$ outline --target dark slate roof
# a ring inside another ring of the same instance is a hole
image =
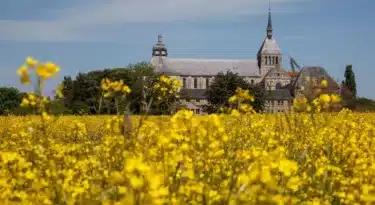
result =
[[[328,85],[326,89],[327,90],[338,90],[339,88],[338,84],[337,83],[328,73],[323,67],[315,66],[311,66],[307,67],[303,67],[296,77],[296,79],[293,84],[293,88],[296,89],[298,85],[302,85],[302,82],[303,78],[307,77],[314,78],[317,80],[317,83],[320,83],[323,78],[328,81]]]
[[[163,42],[159,42],[153,46],[154,49],[161,48],[166,49],[166,47],[164,43]]]
[[[183,99],[206,99],[206,93],[205,95],[206,89],[181,89],[180,94],[180,98]]]
[[[282,55],[281,50],[278,45],[274,37],[271,37],[270,39],[267,37],[266,37],[261,46],[258,52],[258,55],[263,54],[271,54]]]
[[[278,77],[276,78],[281,78],[285,77],[289,79],[290,82],[291,78],[288,74],[284,69],[279,67],[275,67],[275,68],[270,69],[266,74],[261,81],[263,84],[264,85],[265,85],[264,82],[267,80],[265,79],[275,78],[274,74],[280,74],[276,76]]]
[[[175,58],[171,58],[167,57],[157,61],[155,59],[153,64],[160,64],[156,66],[156,71],[164,73],[171,76],[175,75],[202,76],[214,76],[221,72],[225,72],[229,70],[241,76],[252,77],[260,77],[258,65],[256,60],[243,60],[221,59],[193,59]]]
[[[266,90],[265,93],[265,99],[272,100],[292,100],[293,98],[289,90],[285,89],[280,89],[278,90]]]

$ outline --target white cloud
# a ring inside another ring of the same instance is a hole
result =
[[[129,23],[162,23],[178,21],[188,21],[205,20],[234,18],[243,15],[251,15],[264,14],[268,5],[268,0],[262,0],[180,0],[93,0],[89,1],[83,0],[80,4],[73,7],[52,12],[56,15],[56,20],[44,21],[11,21],[0,20],[0,39],[7,40],[69,41],[80,40],[94,40],[95,33],[90,33],[90,29],[94,29],[104,25],[119,25]],[[293,11],[284,6],[292,3],[310,1],[308,0],[273,0],[272,4],[275,12],[288,12]]]
[[[30,40],[43,41],[54,41],[75,40],[77,37],[77,40],[81,40],[78,35],[80,31],[79,29],[74,29],[74,24],[68,24],[67,22],[57,21],[19,21],[10,20],[6,21],[0,21],[0,38],[3,40],[17,40],[26,41]]]

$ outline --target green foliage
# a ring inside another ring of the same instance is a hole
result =
[[[352,65],[347,65],[344,74],[345,80],[342,81],[341,88],[341,93],[343,100],[344,107],[348,108],[352,110],[356,109],[356,104],[357,90],[356,86],[355,75],[352,68]]]
[[[248,89],[249,89],[251,93],[255,96],[255,99],[253,103],[252,104],[253,107],[256,112],[260,112],[264,110],[265,98],[265,91],[263,87],[259,85],[249,85]]]
[[[228,71],[225,73],[221,72],[217,75],[215,77],[212,83],[206,92],[207,98],[209,105],[205,107],[205,110],[210,113],[218,111],[221,107],[229,105],[228,99],[235,94],[236,89],[238,88],[249,89],[250,93],[254,95],[256,100],[251,104],[257,112],[262,111],[264,107],[264,89],[257,85],[252,85],[246,81],[243,77],[238,76],[238,74]]]
[[[129,66],[130,73],[129,74],[129,83],[126,84],[131,88],[132,91],[129,97],[130,102],[131,102],[130,106],[130,110],[134,113],[138,114],[143,112],[147,102],[153,99],[153,106],[156,102],[155,98],[157,97],[153,91],[152,87],[156,82],[160,74],[155,73],[153,66],[146,62],[142,62],[137,64]]]
[[[0,113],[1,115],[9,113],[12,109],[19,107],[20,103],[21,103],[22,95],[18,89],[11,87],[0,87]]]
[[[86,73],[78,73],[74,81],[70,76],[64,77],[63,83],[63,88],[62,92],[64,96],[64,104],[68,109],[73,111],[74,114],[78,114],[82,112],[94,114],[99,113],[99,105],[101,97],[101,89],[100,84],[102,79],[107,77],[118,78],[125,78],[128,71],[123,71],[117,68],[112,70],[108,69],[93,71]]]
[[[125,102],[130,102],[129,107],[130,111],[135,114],[139,114],[143,112],[142,108],[145,108],[145,103],[150,101],[151,97],[153,100],[152,107],[154,113],[162,113],[155,99],[156,97],[152,90],[152,86],[157,80],[158,74],[154,72],[154,67],[149,63],[145,62],[141,62],[124,68],[118,68],[93,71],[86,73],[79,73],[74,80],[68,76],[64,77],[63,84],[64,105],[75,114],[78,114],[81,108],[86,112],[90,114],[112,114],[116,113],[115,102],[111,99],[104,99],[101,95],[101,80],[107,78],[114,81],[123,80],[132,90],[130,95],[125,99],[119,103],[120,108],[128,105]]]
[[[50,114],[57,115],[69,115],[74,113],[70,110],[64,105],[64,101],[60,100],[53,100],[48,104],[47,109]]]
[[[345,74],[344,75],[345,79],[343,83],[344,86],[350,91],[353,96],[357,96],[357,91],[356,84],[355,75],[352,68],[352,65],[347,65],[345,70]]]
[[[88,114],[90,113],[90,109],[88,105],[85,102],[81,101],[74,101],[72,102],[71,111],[75,114],[80,114],[80,115],[84,114]]]
[[[63,88],[62,92],[64,96],[64,103],[65,107],[66,107],[70,108],[72,104],[74,96],[74,92],[73,90],[74,86],[74,82],[71,78],[70,76],[65,76],[62,82],[63,84]]]
[[[35,110],[29,107],[24,107],[18,106],[16,107],[15,107],[11,109],[6,113],[4,114],[9,115],[24,115],[35,114]]]

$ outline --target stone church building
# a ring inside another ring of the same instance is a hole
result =
[[[255,60],[209,59],[172,58],[168,56],[168,50],[161,35],[159,35],[157,44],[153,46],[151,63],[155,66],[155,70],[168,76],[173,77],[182,81],[183,86],[180,91],[180,96],[181,102],[185,104],[187,108],[192,110],[197,114],[203,114],[202,106],[207,104],[205,93],[206,90],[216,75],[220,72],[225,72],[229,70],[245,78],[249,83],[263,85],[266,91],[265,108],[265,112],[288,112],[291,108],[295,93],[300,93],[298,90],[304,89],[300,81],[311,74],[322,76],[318,79],[329,79],[332,83],[332,79],[324,69],[320,67],[304,67],[296,76],[292,76],[282,67],[283,57],[282,52],[274,37],[271,16],[271,11],[269,11],[268,23],[266,31],[266,36],[260,47]],[[337,84],[333,80],[333,84]]]

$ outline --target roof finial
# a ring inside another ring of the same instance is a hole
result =
[[[271,10],[271,1],[269,0],[269,13]]]
[[[273,33],[272,35],[273,28],[272,27],[271,10],[271,1],[269,1],[269,15],[268,19],[267,32],[267,36],[269,39],[272,38]]]
[[[163,36],[164,35],[160,34],[158,36],[158,42],[162,42],[163,40]]]

